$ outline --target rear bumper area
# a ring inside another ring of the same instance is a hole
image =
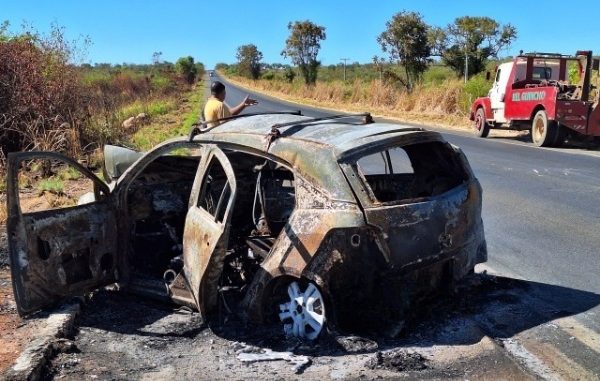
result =
[[[395,336],[406,321],[419,312],[420,301],[439,293],[445,293],[453,290],[455,283],[473,271],[476,264],[485,262],[487,258],[487,247],[482,228],[481,233],[468,243],[450,252],[444,253],[421,262],[408,265],[400,269],[381,268],[377,271],[356,273],[336,274],[336,278],[327,287],[334,313],[334,326],[342,331],[363,332],[377,332],[381,334]]]

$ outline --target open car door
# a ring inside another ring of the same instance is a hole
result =
[[[117,274],[117,234],[116,211],[106,185],[91,172],[72,159],[53,152],[24,152],[8,154],[7,198],[8,210],[7,227],[11,270],[14,293],[19,314],[24,315],[52,305],[69,296],[80,295],[97,288],[114,282]],[[66,197],[70,189],[56,190],[52,193],[44,193],[43,187],[32,187],[30,181],[62,183],[62,179],[54,174],[59,172],[80,180],[74,184],[80,185],[85,181],[95,193],[94,201],[78,206],[74,199]],[[45,173],[32,163],[46,162]],[[69,201],[56,210],[59,197]],[[20,172],[21,167],[28,169]],[[19,194],[20,187],[24,192]]]
[[[218,285],[227,249],[231,217],[236,194],[236,181],[233,169],[228,159],[222,151],[214,145],[207,145],[202,155],[202,160],[195,179],[185,223],[183,242],[184,274],[198,308],[204,317],[210,315],[217,302]]]

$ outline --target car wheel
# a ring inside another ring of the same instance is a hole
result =
[[[484,138],[488,136],[490,128],[487,122],[485,117],[485,113],[483,107],[479,107],[475,113],[474,122],[474,130],[476,135]]]
[[[532,140],[535,145],[539,147],[546,147],[551,145],[555,141],[557,130],[557,123],[554,121],[549,121],[546,114],[545,110],[539,110],[535,115],[533,119],[531,130],[531,134]]]
[[[307,282],[306,287],[302,287],[298,281],[292,281],[287,288],[287,297],[285,301],[279,305],[279,318],[283,326],[284,333],[288,336],[293,336],[304,339],[315,340],[323,330],[326,322],[325,307],[325,303],[322,295],[317,286],[311,282]]]

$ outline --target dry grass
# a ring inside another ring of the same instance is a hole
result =
[[[449,80],[438,86],[419,86],[410,92],[403,91],[392,85],[376,80],[365,82],[357,79],[353,83],[333,82],[326,83],[320,82],[311,87],[296,83],[289,83],[277,80],[260,80],[254,81],[239,77],[229,78],[232,82],[247,88],[258,90],[269,95],[296,102],[343,111],[367,111],[373,114],[398,119],[405,122],[433,124],[439,126],[465,129],[470,127],[467,113],[470,102],[465,96],[462,82],[458,80]]]

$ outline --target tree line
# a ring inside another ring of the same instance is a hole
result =
[[[378,69],[382,68],[385,63],[396,64],[403,68],[404,77],[396,79],[409,90],[418,82],[429,65],[436,60],[449,67],[459,76],[469,77],[485,70],[485,65],[490,58],[498,58],[499,52],[510,45],[517,38],[517,29],[511,24],[502,25],[497,21],[489,17],[481,17],[465,16],[456,18],[453,22],[445,27],[432,26],[427,24],[420,13],[411,11],[402,11],[395,14],[386,24],[386,28],[376,39],[386,57],[374,56],[372,62]],[[310,86],[316,84],[318,69],[321,64],[317,57],[322,43],[326,38],[326,28],[307,20],[288,23],[289,35],[281,54],[285,58],[289,58],[297,68],[305,83]],[[257,80],[261,75],[263,53],[253,44],[239,46],[236,56],[239,74]],[[289,66],[282,65],[287,80],[293,81],[295,74]]]

